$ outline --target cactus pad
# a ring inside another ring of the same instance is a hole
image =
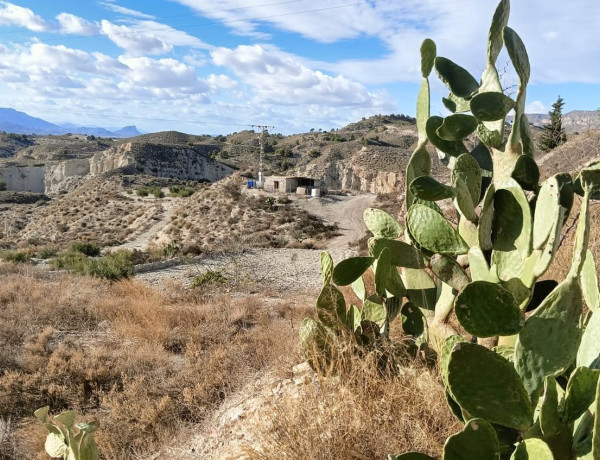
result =
[[[375,260],[375,257],[353,257],[346,259],[337,264],[333,270],[332,279],[335,284],[339,286],[345,286],[352,283],[362,276]]]
[[[524,190],[533,191],[537,190],[540,174],[539,169],[535,161],[532,157],[526,155],[522,155],[518,157],[511,176]]]
[[[462,291],[465,286],[469,283],[469,279],[463,268],[452,258],[437,253],[430,261],[430,267],[434,274],[444,282],[458,291]]]
[[[458,156],[464,153],[469,153],[462,141],[452,141],[446,140],[439,136],[437,132],[444,122],[444,118],[437,116],[432,116],[427,120],[426,127],[426,131],[429,141],[437,148],[443,152],[451,156]]]
[[[471,460],[475,459],[482,460],[497,460],[500,454],[498,440],[496,432],[490,423],[483,419],[475,418],[468,421],[461,432],[451,436],[447,440],[444,446],[444,452],[443,456],[444,460]]]
[[[596,312],[591,317],[583,334],[581,342],[577,354],[576,366],[586,366],[593,369],[600,369],[600,314]]]
[[[471,99],[470,104],[471,111],[475,117],[481,121],[494,121],[504,119],[509,112],[515,107],[515,102],[509,97],[500,92],[491,91],[477,94]]]
[[[372,238],[368,243],[371,254],[378,258],[383,249],[388,248],[391,255],[390,263],[395,266],[400,267],[404,267],[417,269],[425,267],[423,256],[418,249],[411,245],[401,241],[384,238]]]
[[[526,49],[521,39],[515,31],[509,27],[505,27],[503,32],[504,42],[511,60],[520,80],[520,85],[523,86],[527,85],[530,75],[530,65]]]
[[[422,176],[417,178],[416,178],[411,182],[409,187],[414,196],[424,200],[432,201],[436,201],[454,197],[455,193],[454,189],[441,183],[429,176]]]
[[[445,118],[441,126],[437,130],[438,137],[448,141],[460,141],[464,139],[474,132],[477,127],[478,123],[477,119],[471,115],[463,114],[454,114]]]
[[[545,378],[544,387],[544,396],[541,404],[539,416],[540,426],[542,432],[546,437],[554,434],[558,431],[560,420],[559,420],[557,383],[554,377],[549,376]]]
[[[477,81],[467,70],[448,59],[443,57],[436,57],[435,62],[435,68],[439,77],[454,95],[464,98],[469,98],[479,89],[479,84]]]
[[[574,421],[582,415],[594,401],[600,370],[595,370],[584,367],[578,367],[572,372],[567,385],[564,402],[562,406],[561,419],[564,423],[569,423]]]
[[[320,262],[321,272],[323,280],[323,285],[330,284],[332,279],[333,269],[334,264],[331,256],[327,251],[322,251],[320,255]]]
[[[335,329],[341,320],[345,319],[346,315],[346,304],[342,293],[333,285],[324,285],[317,299],[316,306],[318,319],[326,326]]]
[[[583,294],[586,304],[591,311],[600,311],[600,293],[598,285],[598,278],[593,255],[590,249],[587,249],[586,255],[582,271],[580,277]]]
[[[423,205],[418,204],[411,207],[409,210],[407,222],[410,232],[420,246],[434,253],[450,255],[456,255],[465,254],[469,249],[467,243],[461,238],[459,234],[445,218],[433,210]]]
[[[447,372],[448,388],[452,396],[462,408],[475,417],[481,417],[491,422],[522,431],[530,427],[533,420],[533,412],[529,398],[520,377],[511,363],[494,352],[476,344],[468,343],[456,343],[451,351]]]
[[[536,438],[530,438],[532,439],[527,439],[518,444],[516,449],[510,458],[512,460],[555,460],[552,451],[546,443],[540,439]]]
[[[384,211],[372,208],[366,208],[363,214],[363,218],[366,226],[374,235],[376,237],[398,238],[403,234],[403,229],[396,219]]]
[[[526,388],[533,400],[537,399],[542,387],[545,377],[566,369],[575,359],[581,339],[582,332],[579,327],[579,323],[582,311],[582,296],[578,283],[569,278],[558,285],[527,320],[524,327],[519,334],[515,348],[515,366],[522,378]]]
[[[455,312],[459,321],[466,331],[478,337],[506,336],[518,333],[523,327],[525,320],[517,302],[511,293],[498,284],[482,281],[474,281],[466,286],[462,292],[457,296],[455,303]]]

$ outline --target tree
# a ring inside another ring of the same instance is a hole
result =
[[[562,108],[564,105],[564,101],[559,95],[557,101],[552,105],[552,109],[549,113],[550,117],[550,123],[543,126],[543,132],[539,142],[539,146],[542,151],[547,152],[566,142],[567,137],[564,129],[562,126]]]

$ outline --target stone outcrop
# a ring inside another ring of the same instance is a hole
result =
[[[349,164],[345,162],[340,161],[327,164],[325,168],[316,168],[311,165],[309,165],[298,168],[298,175],[317,178],[323,178],[325,185],[328,189],[332,189],[380,194],[399,192],[403,191],[404,183],[404,175],[400,173],[389,172],[385,171],[376,171],[363,167]]]
[[[140,174],[188,180],[213,182],[230,175],[234,169],[208,157],[209,146],[186,147],[182,146],[170,146],[146,143],[135,143],[129,142],[95,154],[91,158],[73,159],[44,165],[32,166],[13,165],[0,168],[0,178],[4,180],[7,189],[13,191],[23,191],[52,194],[69,189],[73,183],[77,183],[89,176],[94,176],[128,166],[133,171]]]

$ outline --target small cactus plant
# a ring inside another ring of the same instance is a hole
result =
[[[524,108],[530,69],[526,48],[517,33],[508,26],[510,1],[500,0],[489,31],[486,65],[480,81],[448,58],[437,56],[436,44],[427,38],[421,46],[422,81],[417,101],[418,144],[406,168],[406,226],[380,210],[370,209],[365,212],[365,223],[373,235],[368,244],[370,255],[343,260],[336,265],[325,256],[324,292],[336,292],[326,307],[331,316],[319,315],[319,321],[306,320],[301,331],[304,350],[315,350],[317,340],[324,354],[345,346],[338,328],[351,315],[355,333],[365,319],[375,323],[382,334],[387,334],[395,312],[402,312],[404,330],[421,346],[437,350],[448,403],[453,413],[466,425],[463,431],[447,439],[443,459],[600,459],[600,417],[594,416],[600,409],[600,296],[594,259],[588,248],[590,199],[600,199],[600,162],[587,166],[574,182],[569,174],[559,173],[540,183],[540,174],[533,156],[533,142]],[[541,301],[533,297],[547,286],[538,280],[549,268],[560,245],[560,234],[573,206],[575,192],[582,197],[570,272]],[[504,46],[520,81],[514,99],[503,93],[495,61]],[[445,117],[429,116],[429,76],[433,69],[451,93],[442,101],[451,114]],[[426,144],[433,145],[441,162],[451,170],[451,184],[443,184],[431,176],[431,159]],[[364,306],[347,308],[335,285],[351,284]],[[361,277],[367,269],[374,271],[375,295],[368,297]],[[452,311],[469,337],[463,337],[447,322]],[[425,459],[431,457],[413,451],[390,459]],[[458,220],[457,226],[448,219],[448,205],[453,206]],[[505,118],[512,109],[515,119],[506,134]],[[476,139],[475,148],[468,148],[464,138]],[[591,312],[584,316],[584,300]]]
[[[93,438],[93,433],[98,429],[99,425],[97,422],[83,423],[75,423],[76,413],[72,411],[64,412],[53,417],[49,416],[49,407],[47,406],[35,411],[35,415],[42,424],[48,429],[49,433],[45,442],[45,449],[47,454],[53,458],[61,458],[65,460],[99,460],[100,457],[98,449]]]

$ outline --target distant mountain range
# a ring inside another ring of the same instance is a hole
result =
[[[71,124],[57,125],[16,110],[11,108],[0,108],[0,131],[4,131],[21,134],[56,135],[60,135],[70,133],[77,134],[92,135],[102,137],[114,137],[123,138],[137,136],[142,134],[134,125],[121,128],[112,131],[101,127],[87,127]]]
[[[583,132],[595,129],[600,129],[600,111],[589,111],[575,110],[562,115],[562,123],[564,128],[567,133]],[[527,114],[529,122],[536,126],[542,127],[545,124],[551,123],[549,114]],[[508,116],[507,120],[512,122],[512,116]]]

